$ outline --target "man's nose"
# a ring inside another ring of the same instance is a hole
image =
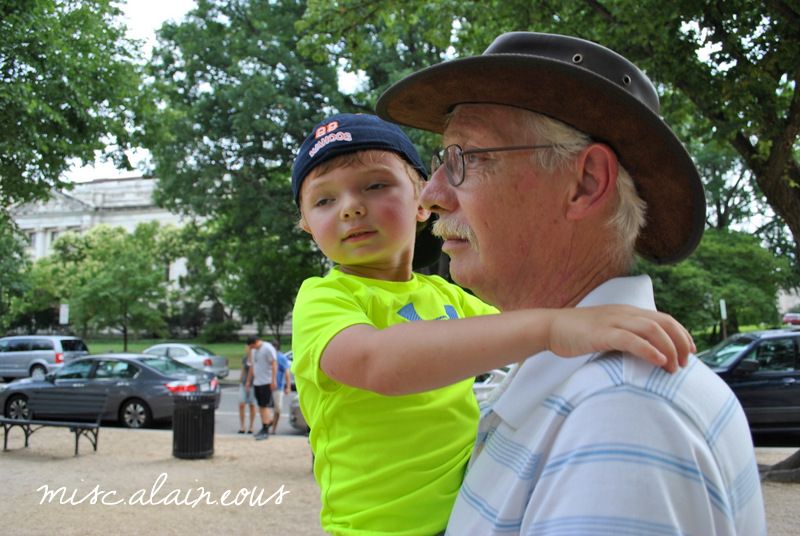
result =
[[[440,213],[452,210],[455,202],[452,188],[447,180],[444,166],[440,166],[430,177],[423,189],[420,198],[420,203],[422,207],[432,212]]]

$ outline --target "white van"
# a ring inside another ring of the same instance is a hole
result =
[[[9,382],[17,378],[32,377],[39,380],[44,379],[45,375],[58,369],[65,363],[73,359],[89,354],[88,348],[80,338],[69,336],[32,335],[28,336],[13,336],[0,338],[0,376],[4,381]]]

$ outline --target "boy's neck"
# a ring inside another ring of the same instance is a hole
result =
[[[411,266],[380,267],[372,266],[362,266],[338,265],[337,268],[343,273],[360,277],[386,281],[405,282],[411,280],[412,276],[412,271]]]

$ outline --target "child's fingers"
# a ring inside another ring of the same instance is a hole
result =
[[[674,345],[677,354],[677,358],[679,366],[683,367],[687,366],[689,353],[697,351],[690,333],[672,317],[666,314],[658,313],[661,317],[659,320],[660,326],[664,329]]]
[[[611,333],[608,342],[611,347],[639,357],[656,366],[661,367],[670,372],[677,370],[677,363],[676,359],[670,359],[667,355],[660,351],[656,345],[652,344],[650,340],[626,328],[621,328]],[[664,337],[668,340],[665,333]]]

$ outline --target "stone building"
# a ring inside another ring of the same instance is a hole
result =
[[[153,194],[158,180],[154,178],[136,177],[137,178],[103,179],[75,184],[74,188],[67,192],[54,192],[50,200],[25,204],[11,209],[11,215],[23,233],[27,236],[32,260],[36,260],[50,253],[54,240],[61,234],[68,231],[84,232],[97,225],[120,226],[132,232],[139,223],[156,221],[163,225],[170,224],[181,225],[180,217],[154,205]]]

